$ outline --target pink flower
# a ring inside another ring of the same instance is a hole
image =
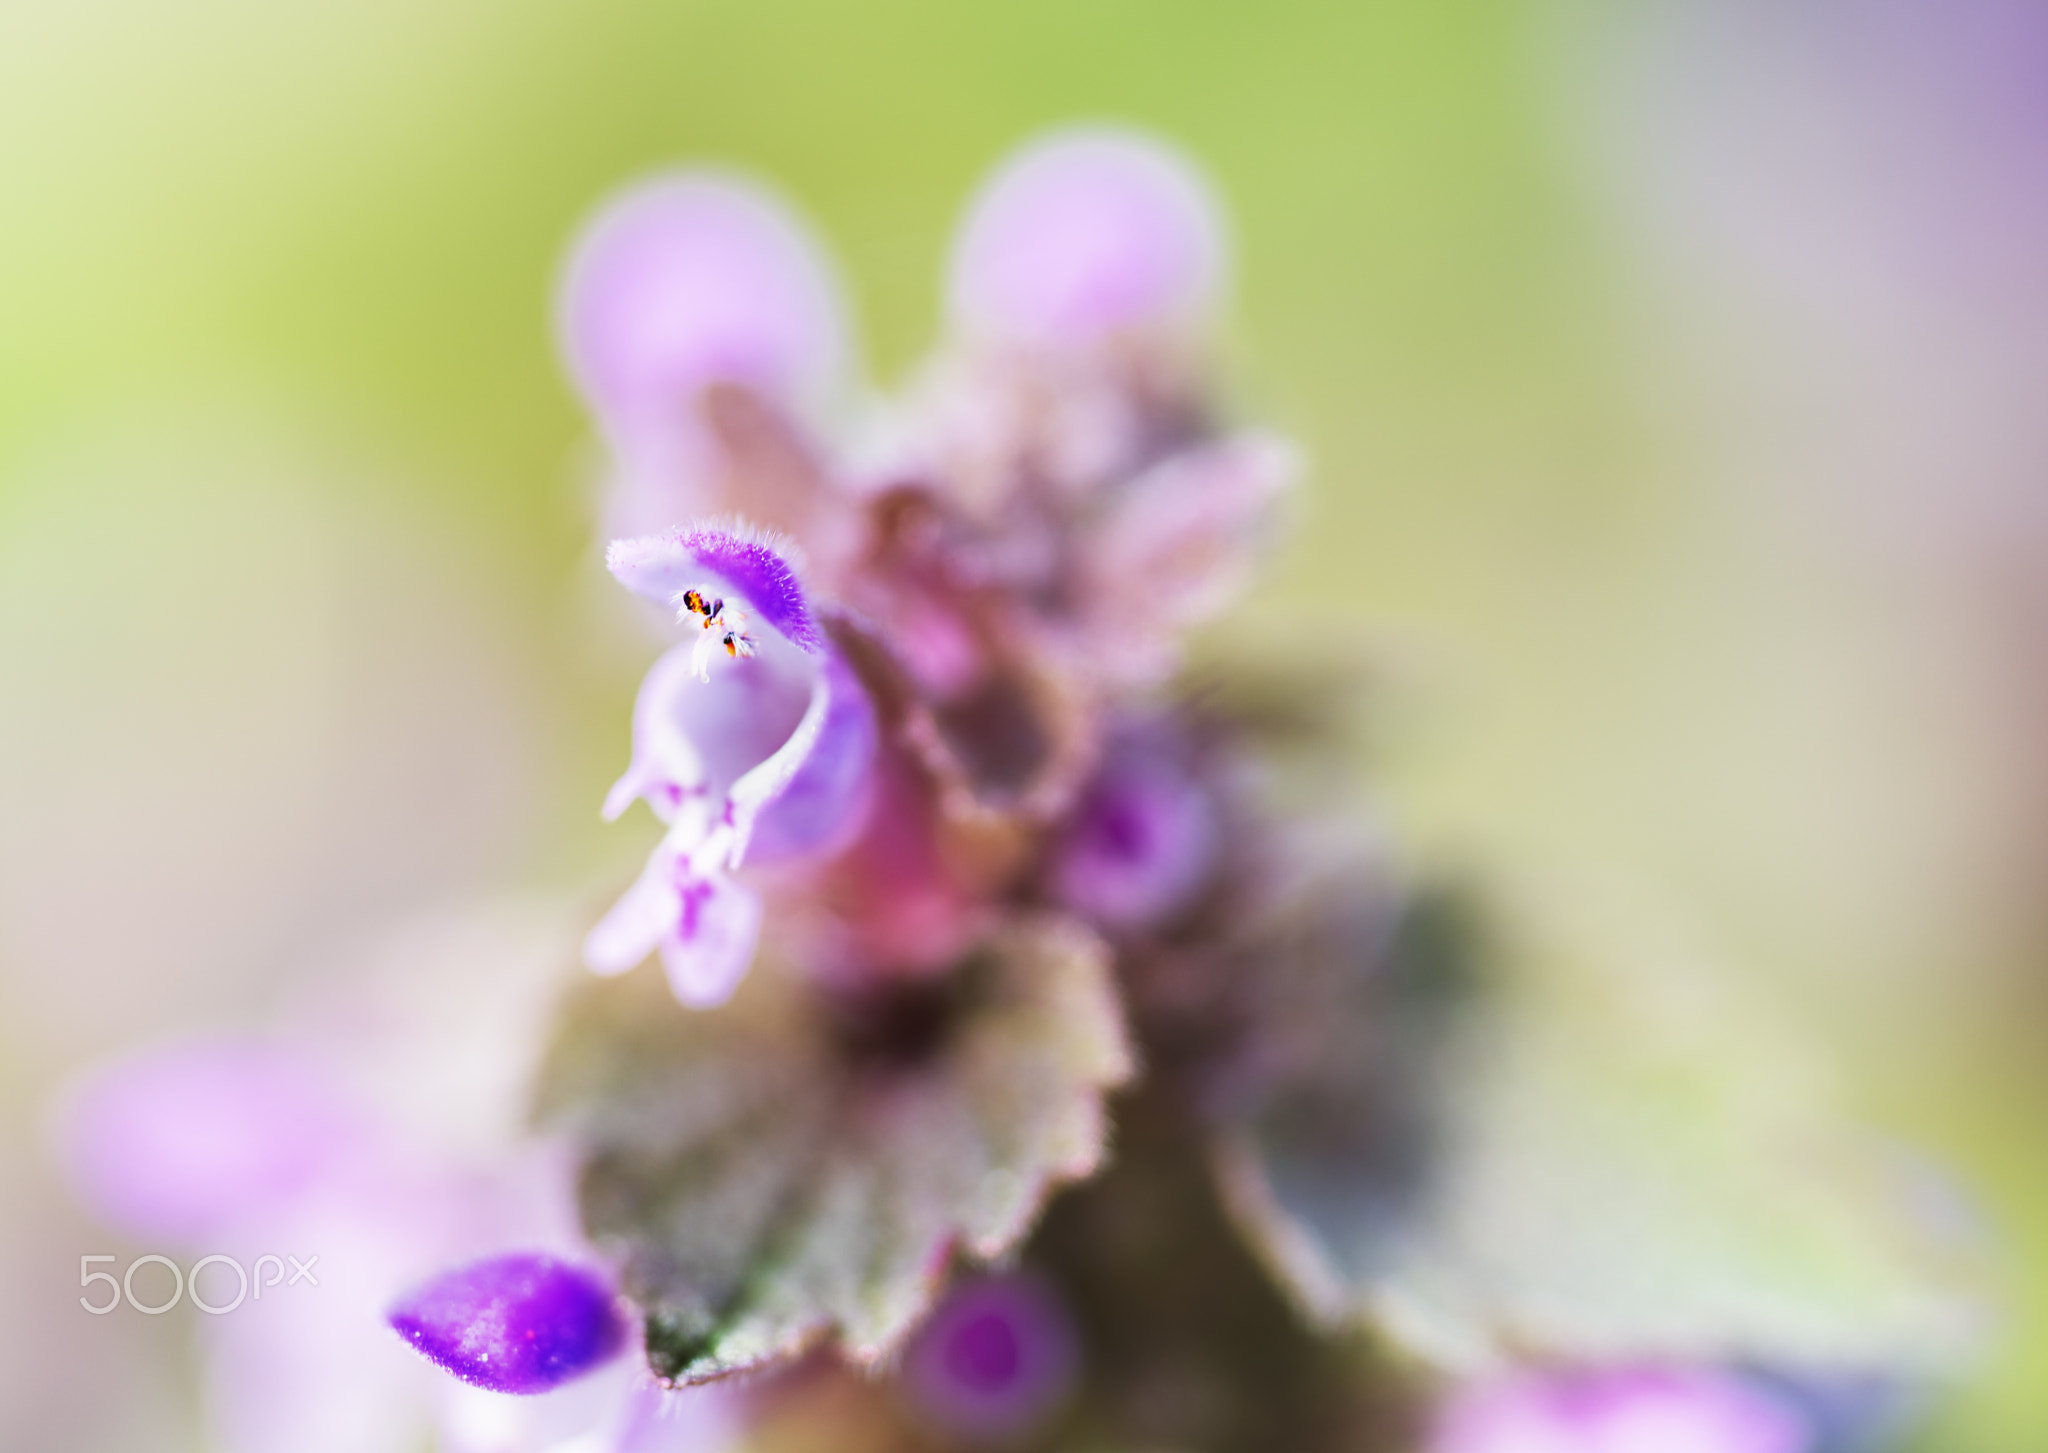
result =
[[[600,973],[624,972],[658,950],[679,1001],[708,1006],[728,998],[751,964],[761,925],[761,899],[730,876],[748,860],[785,862],[829,854],[858,830],[869,800],[876,725],[864,688],[822,633],[781,543],[735,528],[708,526],[614,544],[607,557],[614,574],[632,590],[673,607],[688,638],[657,661],[644,682],[635,712],[633,762],[606,799],[606,816],[615,817],[639,797],[670,827],[641,877],[585,941],[585,961]]]
[[[565,269],[558,306],[558,329],[567,370],[605,433],[621,475],[606,514],[614,533],[637,534],[669,527],[709,507],[706,491],[715,461],[698,407],[704,391],[717,384],[742,384],[799,418],[825,413],[845,371],[847,346],[842,304],[829,261],[789,206],[755,182],[707,169],[673,173],[642,183],[612,200],[587,224]]]
[[[87,1075],[71,1092],[57,1117],[60,1148],[82,1201],[151,1250],[189,1260],[216,1254],[233,1257],[250,1277],[250,1295],[230,1313],[204,1319],[210,1423],[223,1446],[237,1453],[289,1448],[306,1453],[416,1444],[449,1406],[442,1379],[400,1347],[382,1321],[390,1299],[433,1270],[495,1244],[539,1244],[573,1252],[581,1245],[569,1208],[565,1165],[544,1146],[528,1146],[487,1167],[451,1165],[372,1112],[324,1070],[314,1044],[282,1035],[223,1039],[148,1050]],[[257,1263],[263,1255],[305,1259],[309,1279],[289,1285]],[[229,1301],[233,1282],[206,1291],[215,1304]]]
[[[1029,842],[995,853],[988,831],[1036,831],[1068,816],[1120,699],[1157,686],[1178,666],[1181,637],[1224,611],[1240,591],[1295,460],[1279,440],[1217,431],[1195,377],[1193,332],[1221,291],[1224,246],[1213,201],[1195,169],[1163,144],[1127,131],[1065,132],[1025,148],[998,169],[962,222],[949,287],[958,340],[859,452],[818,432],[819,412],[808,408],[841,357],[828,276],[796,226],[755,192],[689,175],[632,193],[604,209],[578,245],[562,290],[567,360],[634,490],[768,515],[795,538],[714,521],[614,541],[606,559],[620,583],[674,612],[684,638],[648,670],[634,713],[632,761],[605,801],[609,818],[641,798],[669,829],[641,876],[589,935],[584,958],[598,973],[622,973],[658,952],[678,1000],[707,1007],[729,998],[755,957],[771,892],[786,896],[790,934],[808,933],[812,976],[925,973],[959,954]],[[1156,773],[1125,764],[1120,808],[1098,794],[1088,824],[1067,824],[1056,891],[1079,912],[1127,927],[1170,909],[1199,879],[1212,853],[1200,790],[1164,791]],[[1148,825],[1156,852],[1116,838],[1116,823]],[[814,599],[834,600],[840,638],[823,632]],[[885,776],[893,823],[867,821]],[[644,444],[682,431],[695,454]]]
[[[1813,1431],[1794,1408],[1745,1381],[1714,1370],[1643,1367],[1567,1373],[1518,1375],[1465,1390],[1444,1409],[1429,1446],[1431,1453],[1810,1453]]]
[[[1154,927],[1188,904],[1216,867],[1221,844],[1216,809],[1208,790],[1175,744],[1158,733],[1133,733],[1113,749],[1073,814],[1053,860],[1051,888],[1058,902],[1107,929],[1130,931]]]
[[[1226,252],[1217,208],[1201,175],[1171,148],[1137,131],[1100,126],[1053,133],[1022,148],[1002,163],[977,195],[955,244],[948,289],[951,314],[966,330],[1037,345],[1090,344],[1121,334],[1198,322],[1221,288]]]

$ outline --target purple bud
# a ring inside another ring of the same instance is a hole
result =
[[[741,382],[788,402],[829,387],[842,363],[844,340],[835,279],[808,229],[783,202],[757,183],[699,170],[651,180],[613,199],[587,224],[564,271],[559,323],[565,360],[579,389],[599,416],[614,421],[675,409],[713,381]]]
[[[952,1292],[913,1341],[904,1359],[903,1386],[911,1402],[930,1422],[949,1433],[976,1442],[1004,1442],[1030,1432],[1058,1410],[1071,1391],[1079,1363],[1074,1335],[1067,1315],[1049,1289],[1035,1279],[1014,1274],[967,1283]]]
[[[954,246],[949,301],[956,320],[975,330],[1036,343],[1087,344],[1119,332],[1189,322],[1211,302],[1222,278],[1224,246],[1217,208],[1202,176],[1186,159],[1163,143],[1137,132],[1109,128],[1063,131],[1031,143],[1001,165],[974,199]]]
[[[1203,787],[1174,763],[1133,750],[1113,754],[1081,803],[1055,859],[1051,886],[1056,897],[1067,907],[1108,928],[1130,930],[1154,926],[1184,906],[1202,886],[1216,862],[1219,835],[1213,809]]]
[[[402,1299],[386,1316],[391,1326],[413,1347],[454,1377],[492,1392],[539,1394],[585,1374],[620,1352],[625,1340],[625,1325],[609,1285],[596,1274],[538,1253],[497,1256],[445,1274]]]
[[[1811,1426],[1787,1403],[1736,1377],[1712,1370],[1639,1367],[1542,1375],[1517,1375],[1463,1391],[1445,1410],[1429,1445],[1430,1453],[1708,1453],[1808,1453],[1814,1442]]]

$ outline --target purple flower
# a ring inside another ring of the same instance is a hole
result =
[[[558,305],[559,335],[568,371],[605,432],[624,477],[610,513],[615,534],[662,529],[702,509],[708,446],[696,406],[702,391],[715,383],[741,384],[800,417],[820,410],[845,371],[846,339],[838,288],[824,254],[789,207],[756,182],[700,169],[671,174],[641,184],[614,199],[587,225],[566,266]]]
[[[355,1143],[360,1128],[330,1087],[286,1048],[253,1038],[191,1042],[160,1047],[110,1065],[76,1084],[58,1113],[59,1142],[74,1185],[82,1199],[105,1220],[138,1237],[191,1246],[253,1218],[269,1215],[331,1176]]]
[[[830,853],[857,831],[868,803],[877,732],[872,708],[857,678],[822,634],[782,543],[740,528],[720,525],[683,529],[670,535],[615,542],[607,557],[613,572],[629,588],[673,607],[691,639],[667,652],[648,673],[635,708],[633,760],[605,802],[608,819],[641,798],[670,828],[641,877],[586,939],[585,961],[600,973],[624,972],[658,949],[678,1000],[700,1006],[723,1002],[746,973],[758,939],[762,911],[759,897],[730,877],[745,861],[786,862]]]
[[[1092,344],[1120,334],[1191,323],[1211,304],[1222,280],[1225,249],[1217,209],[1199,172],[1168,145],[1138,132],[1108,127],[1057,132],[1029,144],[1001,165],[976,198],[955,244],[949,287],[950,311],[969,331],[1031,344]]]
[[[441,1276],[401,1300],[388,1314],[389,1324],[414,1348],[456,1378],[491,1391],[521,1394],[542,1393],[591,1371],[616,1355],[625,1343],[625,1325],[609,1285],[595,1274],[544,1255],[514,1254],[485,1260]]]
[[[695,494],[786,525],[818,564],[802,581],[785,538],[713,522],[614,541],[606,558],[622,584],[675,610],[688,638],[649,669],[634,712],[632,761],[604,804],[608,818],[642,798],[670,830],[639,878],[586,939],[585,960],[598,973],[623,973],[658,952],[678,1000],[705,1007],[728,999],[748,969],[763,930],[763,889],[811,889],[789,930],[813,929],[805,970],[888,974],[957,958],[958,886],[1036,867],[1000,867],[999,836],[1056,825],[1070,807],[1121,693],[1156,687],[1178,664],[1180,639],[1235,598],[1295,459],[1278,440],[1216,432],[1190,344],[1220,288],[1225,255],[1216,207],[1195,168],[1161,143],[1123,130],[1061,132],[1024,148],[993,174],[961,225],[951,280],[952,313],[964,332],[905,408],[878,421],[857,464],[799,428],[804,378],[822,387],[840,349],[822,344],[829,289],[793,223],[727,182],[668,181],[612,205],[588,231],[564,284],[563,337],[570,365],[625,471],[644,473],[645,438],[706,429],[719,474]],[[1156,772],[1135,771],[1080,829],[1033,839],[1067,844],[1069,862],[1052,874],[1055,894],[1102,923],[1134,928],[1176,908],[1207,871],[1215,837],[1200,792],[1174,792]],[[841,862],[865,825],[882,750],[900,756],[901,801],[934,804],[925,852],[903,830],[860,842],[863,867],[836,896],[818,875],[739,878],[740,868]],[[819,627],[809,591],[832,595],[861,641],[859,679]],[[895,727],[884,745],[863,679],[885,700]],[[742,385],[698,402],[716,381]]]
[[[1050,1290],[1034,1278],[1014,1274],[970,1282],[955,1288],[919,1333],[906,1354],[902,1375],[904,1391],[920,1414],[946,1432],[976,1442],[1003,1442],[1026,1435],[1059,1410],[1071,1391],[1079,1363],[1070,1320]]]
[[[1113,749],[1074,813],[1053,863],[1051,886],[1054,896],[1068,908],[1110,929],[1135,930],[1154,926],[1185,906],[1209,876],[1219,852],[1219,828],[1210,795],[1198,778],[1170,751],[1171,743],[1139,739]]]
[[[1446,1407],[1429,1446],[1432,1453],[1808,1453],[1813,1444],[1813,1431],[1792,1406],[1733,1376],[1711,1370],[1643,1367],[1567,1373],[1518,1375],[1465,1390]]]

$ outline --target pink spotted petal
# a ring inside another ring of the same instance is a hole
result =
[[[1226,252],[1218,208],[1206,181],[1188,160],[1158,139],[1127,129],[1091,128],[1058,132],[1029,144],[1001,164],[974,199],[955,243],[949,286],[950,312],[970,330],[1036,343],[1087,344],[1115,334],[1195,321],[1213,302],[1222,282]]]
[[[657,847],[642,874],[585,938],[584,963],[595,972],[609,975],[629,971],[657,952],[677,1000],[690,1007],[714,1007],[728,999],[750,967],[759,939],[763,910],[760,898],[715,867],[701,868],[691,860],[689,846],[667,841]]]
[[[677,892],[678,917],[657,944],[672,992],[680,1003],[695,1008],[715,1007],[730,998],[750,967],[759,940],[763,911],[760,897],[719,873],[684,881]]]

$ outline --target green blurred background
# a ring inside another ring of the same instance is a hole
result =
[[[966,192],[997,155],[1038,128],[1072,119],[1124,119],[1174,137],[1210,168],[1235,213],[1239,273],[1226,356],[1244,409],[1298,435],[1314,465],[1298,528],[1257,601],[1230,629],[1239,646],[1364,652],[1386,681],[1370,769],[1417,860],[1616,875],[1656,896],[1830,1050],[1868,1114],[1959,1168],[2006,1243],[2007,1339],[1929,1434],[1928,1448],[2003,1453],[2048,1431],[2048,1181],[2032,897],[2039,894],[2011,657],[1994,610],[1952,608],[1970,559],[1902,557],[1834,491],[1779,488],[1855,453],[1814,448],[1812,434],[1857,426],[1858,406],[1754,383],[1831,357],[1809,319],[1658,243],[1612,158],[1628,13],[1587,5],[1391,0],[1234,6],[1135,0],[946,6],[801,0],[540,3],[17,0],[0,14],[0,770],[14,826],[0,830],[0,1011],[9,1158],[28,1164],[40,1096],[79,1057],[260,999],[300,938],[462,889],[600,875],[645,847],[598,834],[593,807],[619,760],[636,660],[593,622],[587,434],[552,357],[552,271],[578,218],[620,181],[676,160],[720,159],[780,182],[839,251],[873,379],[898,379],[933,335],[947,234]],[[66,1224],[25,1189],[6,1205],[14,1287],[63,1286]],[[329,859],[278,845],[323,833],[339,846],[418,838],[416,861],[319,899]],[[35,909],[83,877],[111,926],[57,976]],[[328,797],[284,800],[304,772],[362,785],[389,810],[330,834]],[[134,926],[158,861],[201,884]],[[486,767],[449,769],[475,718],[496,733]],[[266,893],[278,925],[237,938],[238,904]],[[37,1341],[31,1310],[12,1298],[10,1346]],[[205,891],[190,953],[164,946]],[[0,1383],[20,1407],[47,1393],[17,1372]],[[219,888],[244,863],[275,877]],[[357,762],[361,739],[401,744]]]

